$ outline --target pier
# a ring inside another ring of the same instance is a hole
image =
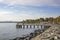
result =
[[[46,26],[51,26],[51,24],[41,23],[33,23],[35,24],[27,23],[17,23],[16,28],[26,29],[27,27],[27,29],[30,28],[35,28],[42,29],[49,28]]]

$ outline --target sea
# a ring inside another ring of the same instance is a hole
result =
[[[16,24],[18,23],[0,23],[0,40],[7,40],[17,38],[15,37],[20,37],[24,35],[30,34],[30,33],[35,31],[33,30],[37,30],[37,28],[24,28],[26,29],[20,28],[16,28]]]

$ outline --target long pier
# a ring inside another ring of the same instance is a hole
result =
[[[30,24],[32,23],[17,23],[16,28],[20,28],[23,29],[28,28],[26,29],[31,28],[38,28],[43,29],[48,28],[46,27],[51,25],[52,24],[48,24],[38,23]]]

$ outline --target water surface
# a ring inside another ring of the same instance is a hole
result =
[[[21,37],[23,35],[28,34],[34,31],[35,30],[37,29],[35,28],[30,28],[26,29],[28,28],[22,29],[17,29],[16,26],[17,23],[0,23],[0,40],[7,40],[12,39],[17,37]]]

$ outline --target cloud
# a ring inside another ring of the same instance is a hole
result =
[[[12,5],[25,5],[38,6],[47,6],[45,5],[50,6],[60,6],[60,0],[1,0],[0,2],[1,2]]]
[[[13,18],[14,17],[10,17],[12,16],[10,15],[14,13],[10,11],[0,10],[0,21],[12,20]]]
[[[0,0],[0,2],[3,2],[5,0]]]
[[[33,18],[32,15],[30,15],[27,11],[23,11],[18,13],[16,13],[12,11],[10,11],[0,10],[0,21],[21,21],[27,19],[32,19]]]
[[[4,11],[0,10],[0,15],[5,15],[12,14],[12,12],[6,11]]]
[[[25,20],[25,19],[35,19],[40,17],[51,16],[51,15],[49,15],[50,12],[48,12],[48,11],[51,11],[51,10],[53,11],[52,8],[47,8],[47,7],[45,8],[45,6],[60,6],[60,0],[0,0],[0,3],[3,3],[3,5],[2,4],[0,4],[1,5],[1,8],[2,10],[0,10],[0,20],[4,20],[5,21],[5,20],[16,20],[17,21]],[[44,6],[43,10],[40,6],[42,6],[42,7]],[[5,4],[7,4],[6,6]],[[48,11],[46,11],[47,9]],[[55,10],[55,7],[54,10]],[[58,11],[55,11],[58,12]],[[10,10],[8,11],[8,10]],[[48,12],[48,13],[47,12]],[[47,14],[46,13],[47,13]],[[53,15],[52,16],[53,16]]]

